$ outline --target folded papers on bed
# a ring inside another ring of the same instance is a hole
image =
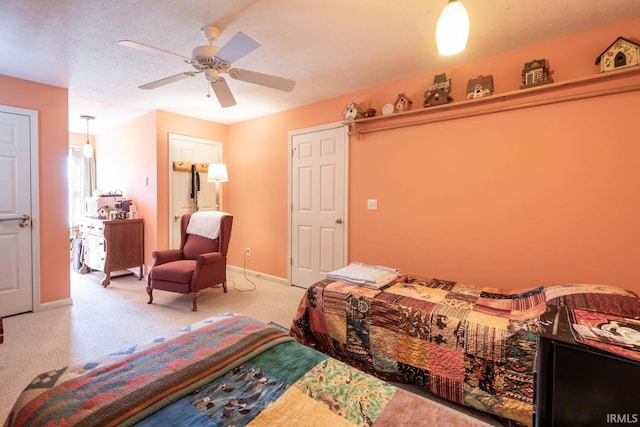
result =
[[[372,266],[357,262],[353,262],[347,266],[325,274],[326,279],[375,288],[379,288],[388,284],[400,275],[397,269],[381,266]]]

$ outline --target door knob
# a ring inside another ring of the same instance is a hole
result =
[[[342,224],[343,221],[342,218],[337,218],[335,222],[338,224]]]
[[[29,226],[30,222],[30,216],[25,214],[22,214],[24,215],[11,217],[0,218],[0,222],[7,221],[20,221],[19,226],[23,228]]]
[[[178,220],[180,217],[180,215],[174,215],[174,220]]]
[[[23,217],[19,224],[19,225],[21,228],[25,228],[29,226],[30,224],[30,216],[28,215],[23,215]]]

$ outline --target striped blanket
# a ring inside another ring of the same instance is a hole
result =
[[[221,315],[175,331],[146,345],[133,347],[90,363],[50,371],[37,377],[20,396],[4,426],[79,425],[88,426],[133,425],[237,426],[310,425],[353,426],[411,425],[418,419],[436,425],[477,426],[473,419],[391,385],[296,342],[281,331],[248,317],[237,315]]]

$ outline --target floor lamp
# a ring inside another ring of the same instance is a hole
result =
[[[220,183],[224,182],[228,182],[228,176],[227,171],[226,164],[222,163],[216,163],[208,165],[208,169],[207,182],[216,182],[216,210],[221,211],[220,200]]]

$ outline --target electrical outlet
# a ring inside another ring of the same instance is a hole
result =
[[[251,255],[251,250],[250,248],[246,248],[246,252],[245,250],[247,256],[250,257]]]

